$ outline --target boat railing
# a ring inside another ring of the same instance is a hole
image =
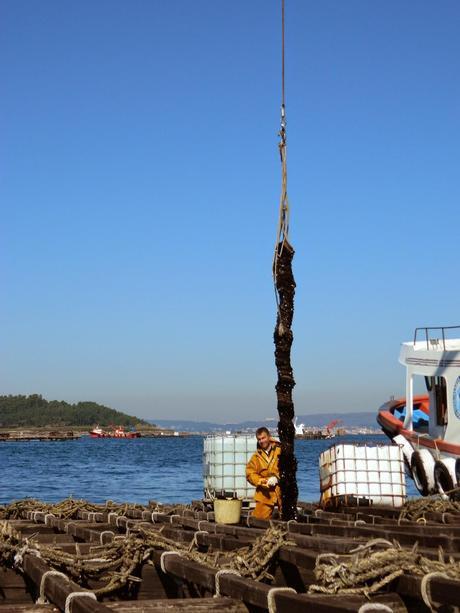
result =
[[[438,347],[441,339],[437,338],[432,338],[431,333],[435,331],[441,331],[442,342],[442,346],[444,351],[446,350],[446,331],[455,329],[460,330],[460,326],[437,326],[439,327],[431,326],[427,327],[419,327],[415,329],[414,336],[414,347],[416,343],[418,335],[420,331],[425,331],[425,339],[427,347],[427,350],[430,350],[430,345],[434,350]]]

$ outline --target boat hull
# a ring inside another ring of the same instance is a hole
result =
[[[377,418],[377,420],[383,431],[392,439],[397,435],[401,435],[414,445],[440,452],[449,456],[460,457],[460,445],[449,442],[439,438],[434,439],[425,434],[421,434],[414,430],[409,430],[404,427],[403,422],[394,415],[394,411],[405,404],[405,399],[399,399],[387,403],[380,408]],[[429,405],[428,396],[415,396],[413,405],[418,407],[429,417]]]
[[[389,402],[382,406],[378,412],[377,421],[386,435],[395,443],[402,447],[407,469],[421,495],[425,496],[437,493],[446,498],[457,498],[459,494],[457,490],[460,479],[460,445],[437,438],[431,438],[427,432],[405,429],[403,419],[398,417],[394,414],[405,407],[405,399],[397,399]],[[414,401],[414,410],[416,409],[426,416],[426,424],[429,419],[429,396],[415,396]]]

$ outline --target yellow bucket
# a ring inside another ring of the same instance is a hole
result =
[[[214,510],[216,523],[229,524],[238,524],[240,520],[242,504],[242,501],[238,499],[214,499]]]

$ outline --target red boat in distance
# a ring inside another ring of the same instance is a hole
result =
[[[124,426],[119,426],[113,427],[113,429],[109,431],[104,431],[98,425],[89,432],[91,438],[127,438],[131,439],[136,438],[140,438],[141,436],[140,432],[134,431],[125,431]]]

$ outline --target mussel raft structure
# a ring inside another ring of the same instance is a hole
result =
[[[329,612],[410,611],[451,610],[460,603],[460,502],[424,499],[407,503],[402,509],[352,506],[326,512],[313,504],[299,503],[297,520],[285,522],[276,519],[269,522],[252,518],[244,509],[239,525],[215,524],[214,513],[201,500],[188,505],[166,506],[152,502],[145,506],[108,502],[102,506],[70,498],[54,505],[27,499],[0,508],[0,611],[64,611],[73,613],[149,611],[260,611],[296,613],[302,611]]]

